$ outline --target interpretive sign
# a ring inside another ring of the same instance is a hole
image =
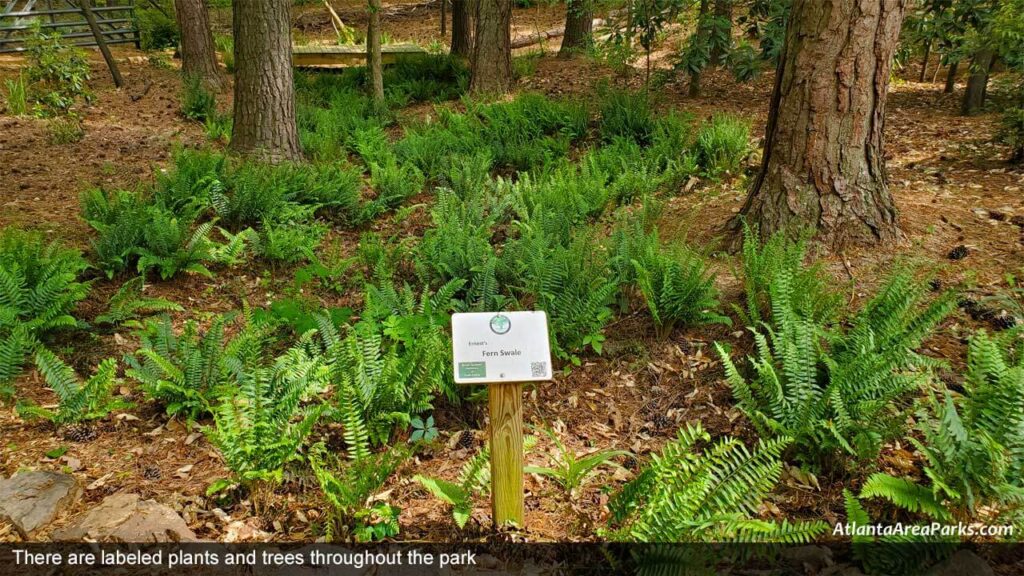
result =
[[[519,312],[475,313],[457,313],[452,316],[452,324],[455,382],[462,384],[479,384],[497,382],[518,382],[551,380],[552,374],[547,318],[544,311],[523,311]]]
[[[524,527],[522,382],[551,380],[552,372],[546,312],[540,311],[516,312],[460,313],[452,315],[453,352],[455,381],[460,384],[488,384],[492,510],[494,523],[499,527],[508,524]]]

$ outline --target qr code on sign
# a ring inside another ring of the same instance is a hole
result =
[[[531,377],[538,378],[545,377],[547,374],[547,362],[531,362]]]

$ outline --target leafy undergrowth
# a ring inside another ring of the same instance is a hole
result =
[[[12,274],[1,282],[0,369],[21,374],[2,391],[19,408],[2,414],[4,472],[32,466],[67,470],[86,479],[86,507],[112,492],[132,490],[180,504],[187,521],[202,537],[223,538],[228,524],[208,512],[218,507],[235,519],[249,519],[279,539],[479,538],[488,530],[485,393],[451,383],[447,318],[454,310],[547,309],[558,369],[554,382],[530,387],[524,404],[534,444],[527,455],[527,531],[537,539],[804,540],[821,537],[823,526],[865,509],[874,518],[894,511],[906,489],[932,494],[935,506],[909,511],[908,519],[923,522],[994,506],[1011,514],[1017,501],[981,490],[961,495],[978,486],[1012,486],[1019,477],[1019,438],[1006,435],[1016,413],[992,409],[987,373],[1019,386],[1019,353],[1011,337],[972,333],[954,308],[965,300],[957,285],[928,290],[929,270],[893,265],[882,286],[857,286],[864,304],[847,304],[847,290],[803,245],[778,238],[763,247],[749,239],[741,256],[720,255],[712,242],[682,242],[671,221],[679,207],[740,186],[750,144],[748,122],[734,116],[691,113],[622,89],[600,87],[592,105],[526,92],[509,101],[485,104],[463,97],[465,73],[439,57],[429,75],[392,78],[388,111],[374,111],[362,94],[360,73],[299,76],[300,133],[311,163],[271,167],[238,161],[204,146],[178,147],[167,170],[139,189],[83,189],[81,214],[92,230],[92,245],[81,256],[11,232]],[[972,340],[970,389],[949,393],[970,434],[960,445],[944,404],[949,365],[960,367],[959,352],[944,343],[961,337]],[[710,490],[673,502],[675,488],[697,484]],[[986,461],[996,478],[960,474]],[[956,496],[933,478],[957,478]],[[921,413],[915,430],[900,415]],[[910,433],[922,444],[915,449],[900,440]],[[733,482],[719,482],[736,470],[749,471]],[[24,271],[37,268],[55,272],[39,278]],[[888,484],[875,472],[910,481]]]

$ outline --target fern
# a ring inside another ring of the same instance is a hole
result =
[[[331,457],[321,442],[310,449],[309,460],[329,510],[325,527],[328,540],[336,541],[350,538],[362,542],[377,540],[397,535],[399,528],[397,520],[398,509],[383,502],[374,503],[370,500],[409,455],[402,447],[396,447],[375,455],[368,455],[344,463]]]
[[[764,497],[776,484],[782,471],[781,454],[790,440],[784,437],[760,441],[752,452],[739,440],[726,437],[698,452],[698,443],[711,441],[710,436],[698,423],[679,430],[677,437],[651,458],[652,462],[610,500],[612,530],[609,534],[613,539],[652,542],[679,542],[778,541],[790,543],[807,542],[825,530],[822,522],[776,523],[754,519]]]
[[[227,392],[213,410],[215,424],[204,429],[212,444],[217,447],[237,481],[259,493],[259,488],[266,488],[281,481],[283,466],[299,457],[299,451],[321,414],[321,405],[305,407],[304,402],[326,387],[326,371],[320,359],[309,354],[306,349],[308,342],[302,342],[277,358],[271,366],[249,366],[237,356],[230,355],[224,360],[232,385],[226,388]]]
[[[110,412],[127,408],[132,405],[122,400],[113,398],[112,393],[116,383],[117,363],[115,359],[109,358],[100,363],[95,374],[84,382],[80,382],[74,370],[46,348],[41,348],[35,352],[35,362],[46,383],[56,394],[60,402],[55,411],[25,402],[18,405],[18,412],[23,418],[30,419],[40,418],[48,420],[57,426],[61,426],[105,417]]]
[[[748,378],[742,374],[721,345],[716,345],[724,365],[727,379],[740,407],[762,434],[791,436],[801,458],[821,463],[834,464],[836,452],[844,452],[864,462],[874,460],[885,441],[899,434],[903,423],[899,403],[929,380],[934,363],[913,351],[953,308],[952,294],[947,294],[926,305],[922,304],[923,291],[907,271],[892,275],[872,300],[849,322],[848,328],[830,328],[794,307],[795,286],[791,270],[784,268],[771,283],[772,324],[754,331],[756,355],[749,358],[752,375]]]
[[[107,306],[107,311],[94,318],[97,324],[113,327],[121,327],[138,328],[142,326],[138,319],[140,315],[161,312],[179,312],[184,310],[181,306],[171,301],[161,298],[150,298],[142,295],[145,288],[144,276],[139,276],[125,282],[109,300]]]
[[[229,378],[227,363],[228,358],[244,366],[254,365],[264,349],[265,336],[260,328],[247,324],[229,345],[224,343],[224,328],[227,317],[216,317],[205,333],[200,334],[195,322],[188,322],[180,335],[176,334],[169,318],[165,317],[157,321],[149,321],[140,336],[142,347],[134,354],[125,358],[128,368],[125,375],[137,381],[145,394],[163,405],[169,415],[183,414],[192,420],[210,412],[212,404],[225,394]]]
[[[655,251],[648,245],[646,253],[631,261],[636,271],[636,282],[657,328],[658,338],[665,338],[676,325],[696,326],[716,323],[731,324],[731,319],[716,312],[719,307],[713,275],[707,272],[705,263],[695,254],[684,248],[668,251]]]
[[[77,251],[62,248],[57,243],[45,243],[40,235],[6,227],[0,233],[0,396],[10,396],[14,391],[9,385],[20,372],[27,355],[53,331],[79,326],[78,321],[70,314],[74,308],[88,293],[89,285],[78,281],[78,276],[88,265]]]
[[[149,223],[143,236],[143,245],[134,250],[138,256],[137,269],[142,274],[152,268],[156,268],[162,279],[169,279],[181,271],[211,277],[212,273],[203,264],[213,259],[212,252],[213,244],[209,237],[214,222],[204,222],[190,232],[191,222],[187,220],[182,220],[165,210],[152,207],[147,211]]]
[[[1002,515],[1013,515],[1024,508],[1024,484],[1021,480],[1024,461],[1024,366],[1010,361],[1011,353],[982,331],[971,339],[968,349],[968,366],[963,395],[957,404],[948,390],[941,400],[932,395],[917,411],[917,427],[922,439],[910,438],[924,459],[924,473],[928,484],[881,474],[872,477],[862,490],[861,497],[881,497],[910,512],[920,512],[937,519],[955,518],[962,521],[971,519],[981,506],[996,507]]]
[[[828,323],[834,319],[843,302],[840,293],[829,288],[829,281],[820,264],[805,266],[807,247],[807,234],[792,242],[784,232],[778,232],[762,243],[757,228],[752,228],[744,221],[743,225],[742,274],[746,308],[734,307],[744,326],[757,326],[770,320],[772,308],[771,296],[772,286],[780,282],[782,274],[786,276],[786,281],[791,284],[791,304],[800,314],[822,323]]]

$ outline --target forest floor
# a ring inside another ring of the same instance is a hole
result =
[[[994,112],[968,118],[957,115],[961,83],[954,94],[942,95],[941,85],[898,80],[893,83],[886,118],[886,162],[905,240],[896,245],[824,256],[828,268],[855,303],[870,294],[884,271],[904,260],[935,265],[944,284],[968,283],[976,299],[1006,288],[1004,275],[1024,268],[1024,172],[1004,164],[1005,150],[992,143],[998,119]],[[128,85],[116,91],[99,57],[92,55],[95,101],[84,113],[85,139],[69,146],[49,143],[44,121],[0,115],[0,225],[36,229],[79,248],[88,249],[90,232],[79,216],[78,194],[91,187],[133,189],[166,166],[174,145],[205,146],[203,127],[182,118],[177,110],[181,85],[177,72],[152,66],[141,52],[120,48],[115,51]],[[585,357],[583,365],[551,382],[529,387],[524,406],[527,425],[553,427],[572,449],[617,448],[643,454],[660,447],[685,422],[699,420],[711,434],[752,438],[752,429],[734,405],[712,342],[729,341],[739,352],[750,348],[749,339],[737,328],[711,327],[676,332],[658,341],[648,323],[627,315],[609,327],[605,354]],[[213,511],[219,504],[205,497],[206,486],[228,475],[219,455],[200,432],[144,403],[137,408],[103,421],[98,439],[85,443],[67,442],[45,424],[25,424],[10,406],[0,407],[0,472],[6,477],[21,469],[63,469],[78,477],[87,490],[77,508],[84,511],[115,492],[134,492],[175,507],[201,538],[224,539],[227,522]],[[439,406],[435,413],[441,437],[434,447],[406,462],[385,488],[401,511],[401,539],[442,541],[480,537],[489,524],[489,510],[481,502],[464,532],[455,527],[446,508],[410,479],[416,473],[451,479],[485,438],[486,422],[482,406]],[[756,150],[743,172],[716,181],[694,180],[667,202],[661,225],[663,239],[682,238],[711,252],[725,304],[740,302],[735,257],[724,251],[727,221],[738,211],[760,156]],[[289,291],[290,273],[258,266],[213,277],[183,276],[150,285],[147,294],[172,299],[186,308],[175,320],[241,308],[243,301],[260,306]],[[570,501],[553,482],[531,474],[526,481],[526,532],[535,540],[591,539],[603,521],[604,486],[591,485]],[[772,83],[771,73],[744,85],[717,71],[706,76],[701,97],[689,98],[681,80],[656,87],[659,105],[703,117],[726,111],[751,121],[753,139],[762,137]],[[595,61],[556,59],[549,48],[518,87],[561,97],[588,97],[601,80],[641,87],[641,73],[625,80]],[[798,474],[788,475],[765,503],[765,518],[817,518],[832,523],[842,518],[842,485],[822,477],[814,487]],[[275,495],[271,516],[257,523],[277,540],[314,539],[322,503],[306,487],[311,478],[289,477]],[[86,372],[101,358],[134,352],[136,338],[127,333],[81,335],[61,342],[71,365]],[[385,18],[385,30],[393,39],[427,42],[438,37],[436,10],[413,9],[399,19]],[[960,313],[948,319],[925,353],[962,363],[964,328],[977,324]],[[515,25],[525,31],[557,26],[563,16],[549,7],[515,10]],[[78,312],[87,320],[99,313],[118,284],[99,277]],[[45,404],[54,402],[37,372],[31,370],[17,383],[18,395]],[[310,39],[324,34],[327,19],[312,9],[296,14],[296,31]],[[900,442],[887,447],[882,461],[890,471],[914,470],[913,455]],[[417,217],[398,225],[385,218],[368,225],[392,233],[417,234]],[[542,438],[526,462],[545,466],[554,447]],[[342,250],[353,251],[358,230],[332,233]],[[0,58],[0,79],[16,73],[22,61],[5,55]],[[235,520],[249,518],[249,506],[243,501],[223,508]],[[958,244],[969,248],[968,257],[951,262],[946,255]],[[17,541],[17,532],[0,523],[0,541]],[[340,12],[347,24],[360,24],[355,9]],[[63,445],[69,449],[56,460],[45,455]],[[324,305],[338,306],[340,297],[324,297]],[[899,77],[917,77],[912,68],[901,72]],[[317,434],[335,437],[326,427]]]

